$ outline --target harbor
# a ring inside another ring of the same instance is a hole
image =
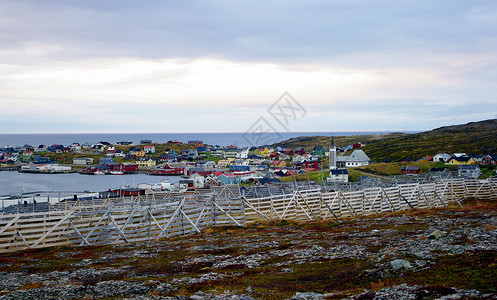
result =
[[[117,176],[85,176],[78,173],[48,174],[22,173],[15,171],[2,171],[0,174],[0,196],[19,196],[20,194],[38,191],[77,191],[100,192],[127,187],[135,187],[140,184],[158,184],[163,180],[167,180],[172,184],[177,184],[181,178],[174,176],[151,176],[144,174],[129,174]]]

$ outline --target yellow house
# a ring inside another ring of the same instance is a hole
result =
[[[270,154],[270,153],[274,152],[274,149],[265,147],[261,152],[261,155],[264,156],[269,156]]]
[[[234,164],[236,160],[235,158],[229,158],[222,160],[218,161],[217,166],[220,167],[224,168],[229,167],[229,166]]]
[[[467,165],[476,164],[476,162],[473,158],[465,156],[461,156],[463,157],[451,157],[447,162],[447,164],[456,165]]]
[[[231,162],[227,159],[223,159],[225,160],[219,160],[217,164],[218,167],[221,168],[225,168],[229,167],[230,163]]]
[[[287,166],[287,163],[284,161],[280,160],[276,160],[271,162],[271,167],[274,168],[283,168]]]
[[[145,151],[142,149],[138,149],[134,151],[133,154],[134,156],[139,157],[144,157],[145,155]]]
[[[154,159],[148,158],[138,158],[140,159],[136,160],[136,165],[137,163],[138,167],[152,167],[156,166],[156,161]]]

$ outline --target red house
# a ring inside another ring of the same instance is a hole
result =
[[[305,155],[306,153],[303,147],[297,147],[294,152],[294,154]]]
[[[105,163],[100,166],[105,166],[107,167],[109,171],[121,171],[125,173],[132,173],[137,171],[138,167],[138,165],[137,164],[121,163],[117,164],[113,163]]]
[[[489,155],[485,155],[483,159],[482,160],[482,164],[485,165],[496,165],[497,163],[497,156],[493,155],[495,156]]]
[[[177,165],[165,164],[162,168],[158,168],[149,172],[150,175],[184,175],[186,165],[182,164],[181,165]]]
[[[112,146],[113,147],[108,147],[107,152],[108,153],[113,153],[111,154],[116,153],[116,148]]]
[[[292,149],[288,148],[284,149],[283,153],[290,156],[293,156],[294,152]]]
[[[404,174],[419,174],[420,172],[419,166],[406,166],[401,168],[401,173]]]
[[[295,163],[294,166],[299,169],[308,169],[318,170],[319,168],[319,161],[317,160],[313,160],[315,161],[311,161],[299,162]]]

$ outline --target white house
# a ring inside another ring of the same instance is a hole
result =
[[[475,179],[479,177],[482,173],[480,167],[477,165],[459,165],[458,170],[458,176],[467,178],[471,178]]]
[[[152,145],[147,145],[145,146],[144,147],[144,152],[148,154],[149,153],[155,153],[156,151],[155,147]]]
[[[334,169],[330,170],[329,176],[327,179],[328,182],[348,182],[348,170],[346,169]]]
[[[88,165],[93,164],[94,161],[93,158],[77,157],[75,158],[73,158],[73,164],[78,165]]]
[[[119,150],[115,150],[117,151],[114,153],[113,152],[113,156],[117,158],[118,157],[125,157],[126,155],[123,151]]]
[[[210,168],[214,168],[216,167],[216,163],[214,161],[208,160],[201,160],[197,162],[197,167]]]
[[[39,145],[39,147],[35,148],[34,151],[37,152],[42,152],[47,151],[48,147],[45,145]]]
[[[247,159],[249,154],[249,148],[247,148],[240,151],[240,152],[236,154],[236,158],[245,159]]]
[[[436,162],[446,162],[452,157],[449,154],[445,153],[438,153],[440,154],[436,154],[433,158],[433,161]]]
[[[371,162],[370,158],[367,156],[363,150],[354,150],[351,155],[347,156],[340,156],[336,158],[337,164],[339,166],[348,168],[351,167],[357,167],[366,166],[370,164]]]
[[[69,147],[71,151],[76,151],[81,150],[81,145],[78,143],[72,143]]]

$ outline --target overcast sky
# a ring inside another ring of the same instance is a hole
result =
[[[47,1],[0,0],[0,133],[136,132],[243,132],[253,129],[258,122],[277,131],[412,131],[495,118],[497,113],[497,1],[333,1],[292,0],[278,1],[124,1],[120,0],[72,1]],[[278,122],[274,108],[287,115],[283,123]],[[285,113],[289,103],[293,108]],[[290,94],[279,100],[286,91]]]

